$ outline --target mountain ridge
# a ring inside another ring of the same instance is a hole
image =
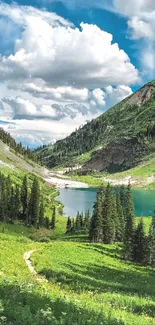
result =
[[[98,117],[77,130],[65,139],[57,141],[54,145],[48,146],[36,151],[35,154],[38,160],[42,163],[51,168],[62,165],[65,166],[70,166],[78,162],[80,157],[91,151],[91,153],[84,165],[84,169],[96,169],[102,171],[111,171],[111,165],[113,165],[112,172],[124,170],[131,168],[137,165],[145,155],[147,155],[155,151],[154,136],[155,138],[155,81],[153,80],[119,103],[114,106]],[[116,157],[118,151],[123,153],[126,148],[126,152],[125,161],[132,156],[128,163],[116,163]],[[107,162],[105,165],[104,155],[106,155]],[[98,165],[98,161],[99,157],[101,162],[99,167]],[[125,147],[120,144],[125,142]],[[110,146],[113,150],[110,152]],[[108,162],[107,156],[109,156],[109,161]],[[100,153],[103,158],[100,157]]]

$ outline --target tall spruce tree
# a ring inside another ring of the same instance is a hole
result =
[[[146,258],[146,250],[147,246],[146,243],[146,239],[144,231],[144,227],[143,220],[142,218],[138,225],[134,233],[133,240],[133,248],[132,257],[135,262],[137,262],[141,263],[145,262]]]
[[[21,196],[22,212],[22,217],[25,222],[27,222],[28,214],[28,189],[27,176],[24,176],[21,189]]]
[[[70,233],[71,232],[72,224],[71,219],[69,216],[67,219],[66,229],[66,233]]]
[[[124,216],[123,209],[121,202],[120,193],[118,193],[116,201],[117,207],[117,216],[116,233],[116,240],[122,242],[124,238],[125,224],[125,220]]]
[[[80,214],[78,210],[75,222],[75,228],[78,232],[80,229]]]
[[[134,209],[132,196],[131,187],[130,183],[129,183],[127,188],[126,199],[126,214],[124,239],[124,243],[123,248],[124,258],[130,260],[132,259],[133,238],[134,232]]]
[[[55,229],[56,225],[56,210],[54,206],[53,210],[51,222],[50,227],[51,225],[51,229]]]
[[[103,239],[103,229],[102,212],[102,196],[101,189],[100,189],[97,194],[96,201],[93,208],[93,214],[91,219],[90,226],[89,237],[92,242],[101,242]]]
[[[151,224],[149,229],[149,233],[147,241],[147,264],[152,265],[150,266],[155,266],[155,208],[154,210],[154,215],[153,215]]]
[[[105,198],[104,198],[102,214],[103,218],[103,242],[107,244],[110,244],[114,242],[115,238],[116,227],[115,223],[117,219],[116,210],[116,203],[115,198],[113,194],[112,188],[111,188],[110,184],[108,184],[105,193]]]
[[[39,226],[43,227],[45,224],[44,214],[45,212],[44,205],[44,201],[42,196],[39,209]]]
[[[40,194],[40,188],[39,183],[37,179],[38,178],[34,178],[32,185],[30,197],[29,206],[29,223],[34,226],[36,227],[38,225],[39,219],[39,212]]]

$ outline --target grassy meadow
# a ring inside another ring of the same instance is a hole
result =
[[[82,237],[64,235],[65,230],[66,218],[56,216],[60,226],[53,231],[41,229],[27,228],[19,224],[11,225],[4,225],[0,224],[0,246],[1,250],[0,259],[0,324],[5,325],[90,325],[118,324],[122,325],[139,324],[155,324],[155,296],[154,285],[155,269],[141,266],[137,264],[128,263],[122,260],[121,251],[121,247],[119,244],[113,245],[91,244]],[[32,264],[38,273],[44,275],[48,282],[39,282],[35,276],[30,274],[23,257],[24,253],[30,250],[34,250],[31,258]],[[152,218],[144,218],[146,232]],[[46,243],[40,241],[40,238],[45,238],[52,239]]]

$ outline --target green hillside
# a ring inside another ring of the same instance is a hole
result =
[[[155,324],[155,297],[153,284],[155,273],[154,268],[146,267],[123,261],[121,257],[121,246],[117,244],[111,245],[94,244],[86,242],[82,242],[77,238],[70,240],[67,236],[60,240],[43,243],[37,242],[31,239],[32,230],[18,225],[11,225],[7,224],[3,232],[0,231],[0,244],[1,248],[0,261],[0,324],[5,325],[87,325],[107,325],[132,325],[142,324],[151,325]],[[38,274],[31,274],[24,260],[25,252],[34,251],[31,255],[31,262]],[[149,218],[145,220],[146,225],[151,222]],[[64,231],[64,227],[62,223],[62,231]],[[0,230],[3,226],[0,223]],[[38,232],[38,240],[40,235]]]
[[[36,158],[43,164],[49,167],[64,166],[70,166],[76,163],[80,163],[84,164],[84,168],[88,170],[96,170],[113,172],[125,170],[134,167],[140,162],[142,158],[154,152],[155,148],[154,138],[155,134],[155,124],[154,120],[155,116],[155,81],[152,81],[143,87],[135,93],[107,111],[97,118],[93,120],[74,132],[66,138],[57,142],[53,145],[45,146],[37,150],[35,153]]]
[[[0,201],[1,205],[0,216],[0,221],[9,219],[8,220],[9,223],[13,223],[17,226],[23,227],[24,234],[26,229],[23,225],[27,222],[23,218],[22,212],[21,195],[21,190],[24,178],[27,177],[27,215],[29,210],[30,198],[32,189],[32,185],[35,179],[37,179],[39,186],[39,192],[38,205],[41,205],[41,201],[43,201],[44,221],[47,219],[50,221],[55,208],[57,216],[56,220],[57,224],[57,228],[56,232],[46,229],[45,225],[38,230],[34,228],[29,229],[29,233],[31,237],[35,239],[39,236],[42,238],[47,237],[47,240],[56,234],[64,233],[64,229],[61,232],[61,228],[60,221],[63,225],[65,222],[64,228],[66,224],[65,218],[61,217],[62,209],[62,204],[56,200],[55,200],[58,194],[56,188],[51,185],[47,184],[44,180],[48,173],[48,170],[42,167],[38,164],[29,158],[31,155],[29,149],[25,149],[21,147],[22,151],[17,150],[18,146],[13,138],[11,138],[9,134],[1,130],[0,133]],[[5,208],[2,206],[4,204]],[[29,155],[26,153],[29,152]]]

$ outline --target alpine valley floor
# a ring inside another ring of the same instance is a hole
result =
[[[15,325],[60,325],[82,325],[125,324],[129,325],[134,324],[155,324],[155,298],[154,285],[155,269],[138,265],[123,261],[121,257],[121,246],[118,244],[113,245],[91,244],[88,242],[85,236],[65,236],[65,224],[61,216],[59,233],[55,229],[55,237],[52,231],[37,230],[26,228],[19,224],[11,225],[7,224],[3,227],[0,223],[0,245],[1,249],[0,260],[0,324]],[[29,251],[33,251],[30,258],[36,273],[31,273],[26,264],[24,258],[24,254]],[[144,218],[146,230],[147,231],[152,218]],[[47,243],[38,241],[44,237],[45,242],[45,234]],[[41,275],[42,281],[39,281]]]

